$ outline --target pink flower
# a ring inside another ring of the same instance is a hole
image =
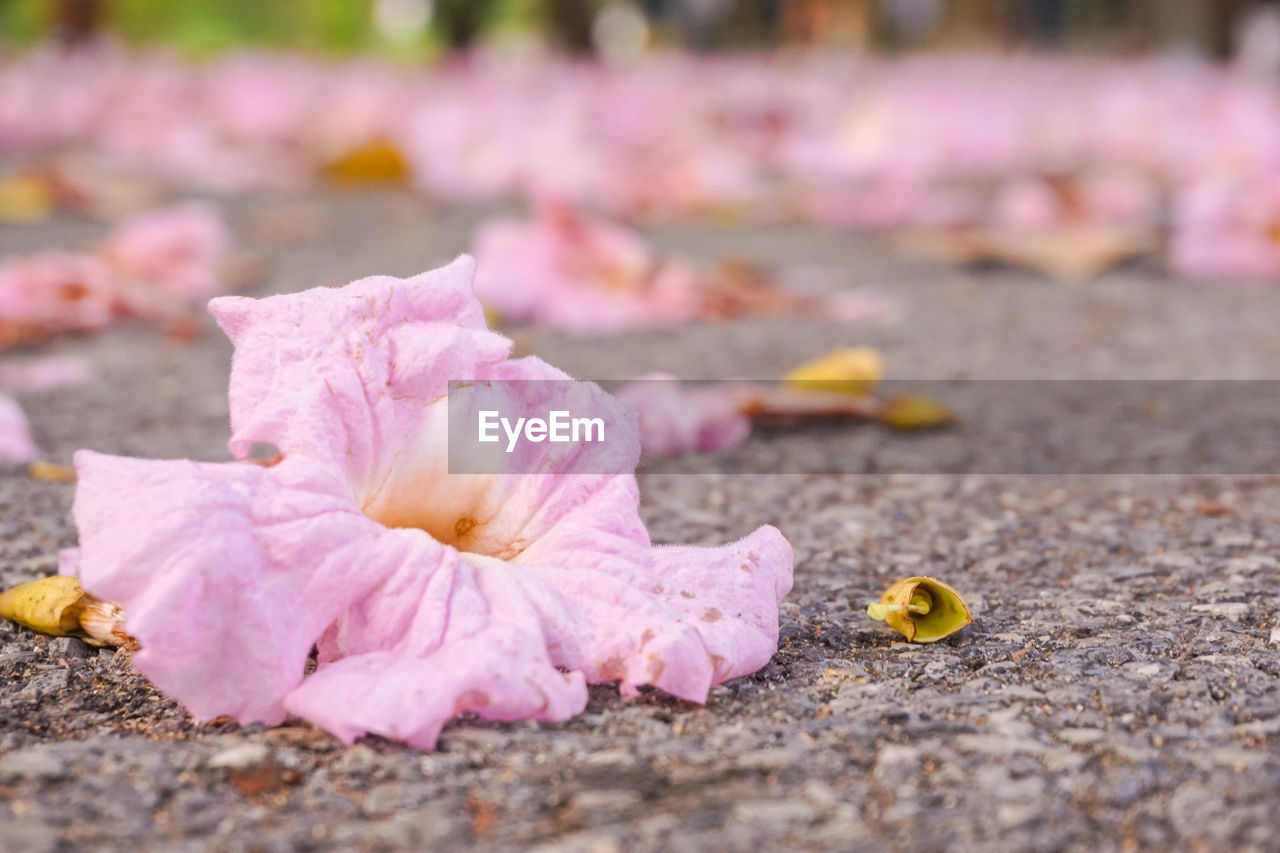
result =
[[[170,295],[183,304],[212,297],[225,290],[221,268],[232,245],[229,230],[215,208],[208,204],[195,202],[154,211],[127,221],[108,237],[100,252],[112,265],[127,291],[143,290],[133,307],[136,313],[146,313],[157,296]]]
[[[1064,216],[1064,211],[1056,193],[1048,183],[1031,177],[1020,177],[1005,183],[998,192],[994,201],[992,214],[993,224],[999,227],[1022,231],[1047,229],[1060,224]]]
[[[476,254],[480,265],[476,280],[476,294],[508,321],[539,323],[580,333],[602,334],[632,329],[679,325],[697,318],[702,309],[695,273],[680,263],[661,262],[638,234],[609,224],[582,218],[568,206],[545,203],[532,222],[496,221],[482,226],[476,239]]]
[[[110,266],[90,254],[67,252],[44,252],[13,260],[0,267],[0,320],[13,324],[50,330],[71,329],[83,330],[104,327],[115,317],[117,310],[117,295]]]
[[[693,452],[715,452],[731,449],[742,444],[750,434],[751,420],[741,412],[741,402],[733,386],[719,383],[706,387],[683,387],[676,378],[668,374],[654,373],[642,377],[618,390],[617,397],[638,411],[640,419],[641,442],[645,455],[674,455]]]
[[[29,423],[21,407],[9,397],[0,393],[0,464],[19,464],[27,462],[34,458],[38,452],[30,433]]]
[[[289,712],[315,722],[348,743],[370,731],[429,749],[450,717],[467,710],[493,720],[565,721],[586,706],[586,683],[618,679],[625,696],[648,684],[690,701],[704,701],[710,686],[764,666],[777,647],[777,603],[791,586],[792,551],[777,530],[765,526],[737,543],[711,549],[652,546],[637,512],[637,483],[631,474],[586,474],[559,467],[544,474],[450,474],[446,457],[448,380],[566,379],[564,374],[535,358],[508,360],[510,342],[485,328],[481,307],[470,291],[473,262],[465,260],[409,280],[381,277],[260,300],[224,296],[209,306],[236,346],[230,382],[233,454],[243,458],[254,443],[273,443],[284,457],[277,465],[136,460],[79,451],[74,515],[80,532],[80,552],[67,555],[65,570],[78,573],[87,589],[125,605],[128,631],[140,641],[137,668],[203,720],[223,714],[275,724]],[[633,433],[616,438],[634,466],[639,444]],[[319,670],[304,678],[309,652],[319,645]],[[604,408],[617,404],[597,389],[591,398]]]

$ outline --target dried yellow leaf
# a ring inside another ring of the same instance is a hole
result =
[[[958,418],[952,411],[932,398],[922,394],[902,394],[893,396],[886,400],[879,409],[878,416],[882,423],[899,430],[919,430],[937,428],[954,423]]]
[[[124,631],[124,611],[118,603],[101,600],[83,591],[77,578],[66,576],[52,576],[10,588],[0,593],[0,616],[30,629],[49,635],[79,637],[94,646],[110,645],[136,649],[137,642]]]
[[[34,479],[39,481],[72,483],[76,481],[76,473],[74,467],[37,460],[28,464],[28,473]]]
[[[349,151],[327,165],[324,172],[328,178],[337,183],[352,185],[378,183],[401,183],[407,180],[410,172],[409,164],[400,149],[389,140],[377,139]]]
[[[801,364],[786,375],[784,381],[789,387],[837,392],[860,395],[868,392],[884,377],[884,362],[879,352],[869,347],[839,347],[816,359]]]
[[[11,176],[0,179],[0,222],[11,223],[40,223],[50,218],[54,210],[54,199],[48,183],[38,178],[27,176]]]
[[[973,622],[968,605],[954,588],[936,579],[918,576],[900,580],[889,587],[879,601],[868,606],[868,615],[873,619],[884,622],[911,642],[932,643],[951,635]]]

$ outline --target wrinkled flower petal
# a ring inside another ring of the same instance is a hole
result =
[[[412,279],[370,278],[346,286],[262,299],[221,298],[210,307],[236,345],[230,388],[234,453],[243,456],[258,441],[276,445],[284,460],[273,466],[128,460],[81,451],[75,512],[81,547],[62,561],[92,593],[124,605],[128,630],[141,644],[137,667],[202,719],[226,713],[241,721],[278,722],[287,711],[309,719],[349,743],[369,731],[430,748],[449,719],[466,710],[494,720],[563,721],[585,707],[587,682],[618,680],[625,694],[649,684],[691,701],[703,701],[712,685],[759,669],[777,649],[778,602],[791,586],[792,550],[770,526],[722,548],[653,547],[637,512],[638,494],[634,475],[574,473],[577,458],[542,449],[520,463],[546,463],[552,473],[450,474],[446,459],[448,380],[565,379],[539,359],[506,360],[510,342],[488,331],[469,287],[473,263],[467,259]],[[589,410],[618,416],[617,452],[634,467],[640,440],[615,401],[593,386],[580,386]],[[307,654],[317,646],[319,670],[304,678]]]

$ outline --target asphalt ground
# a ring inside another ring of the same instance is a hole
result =
[[[0,625],[0,848],[28,853],[63,850],[527,849],[588,850],[817,849],[880,850],[1269,850],[1280,827],[1280,648],[1270,639],[1279,614],[1280,478],[1268,476],[899,474],[788,474],[787,455],[877,427],[832,423],[758,430],[728,465],[692,461],[641,466],[642,513],[656,542],[720,543],[768,522],[781,528],[796,549],[795,589],[783,603],[780,651],[761,672],[714,689],[705,707],[650,692],[624,701],[613,685],[593,686],[587,712],[562,726],[457,720],[430,754],[372,737],[351,748],[297,720],[275,729],[196,723],[133,670],[127,655]],[[662,370],[689,378],[770,377],[839,343],[879,347],[893,377],[917,379],[1268,379],[1278,377],[1280,289],[1172,281],[1150,262],[1068,286],[1020,270],[941,268],[895,255],[883,239],[803,227],[662,223],[647,229],[661,247],[707,264],[728,257],[760,263],[796,287],[871,290],[901,302],[901,320],[886,324],[759,318],[589,340],[526,327],[509,330],[519,345],[577,376],[604,379]],[[66,463],[77,448],[158,458],[226,459],[228,344],[208,321],[189,342],[140,325],[58,340],[9,356],[83,355],[96,371],[90,384],[19,395],[48,460]],[[251,293],[281,292],[378,273],[415,274],[467,249],[472,226],[490,211],[447,209],[405,196],[376,193],[236,200],[229,209],[242,244],[263,262]],[[0,583],[6,586],[53,572],[58,549],[74,544],[70,484],[36,481],[17,469],[0,474]],[[896,577],[932,574],[962,590],[974,608],[974,625],[935,646],[913,646],[865,616],[865,607]],[[0,229],[0,253],[78,245],[102,233],[94,222],[64,221]],[[862,450],[910,455],[912,437],[882,432]]]

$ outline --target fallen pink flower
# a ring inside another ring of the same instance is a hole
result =
[[[703,308],[694,272],[680,263],[661,262],[638,234],[609,224],[585,219],[563,204],[544,204],[533,222],[495,221],[482,227],[475,241],[479,269],[476,279],[476,295],[505,319],[517,322],[533,322],[580,333],[604,334],[632,329],[679,325],[698,318]]]
[[[128,630],[142,645],[134,660],[140,670],[202,720],[222,715],[274,724],[292,712],[350,742],[372,732],[430,749],[447,720],[466,710],[492,720],[563,721],[585,708],[588,682],[618,680],[625,696],[648,684],[686,700],[703,702],[711,685],[755,671],[776,651],[779,600],[791,587],[792,550],[776,529],[764,526],[741,541],[717,548],[653,547],[637,512],[638,487],[632,474],[449,474],[446,457],[448,380],[566,379],[564,374],[536,358],[509,360],[510,342],[485,328],[481,306],[469,291],[474,264],[467,258],[409,280],[375,276],[346,286],[262,299],[223,297],[209,308],[236,345],[230,384],[233,454],[244,459],[254,443],[273,443],[284,457],[275,465],[138,460],[79,451],[74,512],[81,546],[64,558],[64,571],[78,574],[87,591],[124,605]],[[633,431],[615,439],[634,467],[640,444]],[[309,652],[318,645],[319,669],[304,678]],[[616,401],[594,388],[599,406],[617,407]]]
[[[703,387],[682,385],[678,379],[668,374],[656,373],[643,376],[623,387],[616,393],[619,399],[636,409],[639,415],[642,448],[646,455],[656,456],[718,452],[739,446],[747,439],[751,429],[750,419],[742,413],[742,398],[733,385],[717,383]]]
[[[17,258],[0,265],[0,348],[63,331],[99,329],[122,317],[133,316],[153,320],[171,320],[189,313],[194,303],[226,290],[225,265],[231,242],[230,232],[213,207],[195,203],[150,212],[122,223],[99,247],[82,251],[50,251]]]
[[[0,464],[21,464],[32,460],[38,452],[30,433],[29,423],[21,407],[12,399],[0,393]]]
[[[116,314],[117,294],[114,277],[108,265],[93,255],[71,252],[43,252],[9,261],[0,267],[0,320],[18,327],[31,327],[47,331],[96,329],[109,324]]]
[[[231,247],[231,236],[227,226],[213,206],[196,202],[153,211],[126,222],[110,235],[99,250],[121,279],[126,290],[141,291],[142,303],[134,307],[135,313],[145,313],[147,299],[157,292],[169,294],[185,302],[208,299],[224,290],[221,268]]]

